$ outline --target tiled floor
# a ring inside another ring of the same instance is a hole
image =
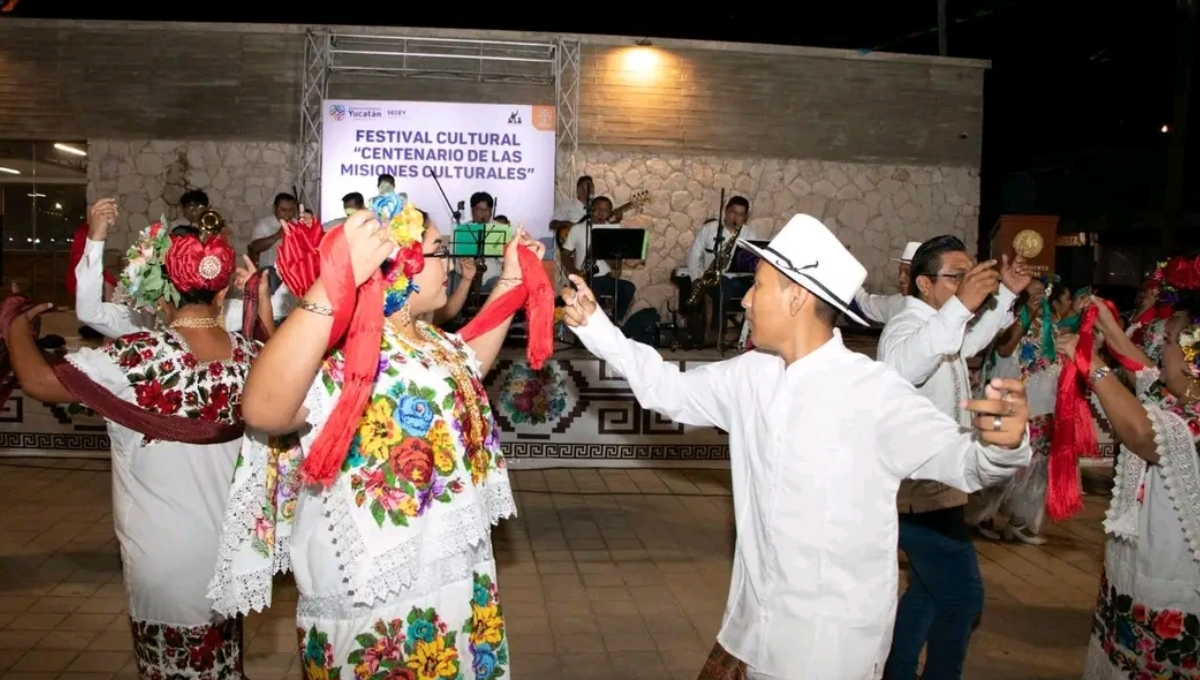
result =
[[[516,473],[521,515],[497,530],[496,543],[516,680],[666,679],[693,680],[714,639],[727,593],[733,537],[728,475],[720,472],[659,470],[552,470]],[[113,535],[107,465],[98,461],[0,460],[0,650],[0,677],[8,680],[135,678],[117,548]],[[974,639],[966,677],[970,680],[1076,679],[1080,674],[1102,547],[1099,519],[1105,498],[1090,497],[1084,518],[1047,529],[1051,542],[1045,548],[979,543],[988,592],[988,606],[981,629]],[[254,680],[301,677],[295,660],[294,585],[279,583],[274,610],[248,620],[247,676]]]

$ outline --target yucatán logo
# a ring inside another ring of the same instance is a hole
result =
[[[523,122],[519,110],[513,110],[508,119],[508,124],[522,124]]]
[[[349,118],[358,120],[371,119],[378,119],[383,117],[382,109],[375,107],[353,107],[348,107],[347,114]]]
[[[330,107],[329,113],[332,119],[336,121],[341,121],[345,119],[347,114],[347,108],[343,105],[335,104]]]

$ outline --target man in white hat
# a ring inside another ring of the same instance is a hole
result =
[[[873,322],[884,324],[891,318],[904,309],[906,297],[909,293],[909,268],[913,257],[920,246],[921,242],[909,242],[904,249],[900,258],[893,258],[892,261],[899,263],[898,280],[900,292],[892,295],[869,294],[865,290],[861,290],[855,295],[854,304],[864,317]]]
[[[889,320],[880,337],[877,358],[894,368],[945,414],[966,426],[971,415],[962,411],[961,404],[971,393],[967,359],[985,350],[1008,325],[1014,301],[1032,279],[1020,257],[1010,264],[1006,257],[998,270],[996,260],[974,263],[961,239],[949,235],[932,238],[918,248],[910,268],[911,292],[904,310]],[[961,677],[970,637],[984,606],[984,590],[975,549],[964,512],[969,498],[962,490],[932,481],[905,481],[897,497],[900,520],[899,545],[907,557],[914,576],[898,608],[895,639],[887,666],[888,680],[915,680],[921,648],[927,647],[924,677],[934,680]]]
[[[650,347],[628,339],[597,309],[594,297],[581,280],[572,279],[577,291],[564,290],[565,319],[588,349],[626,377],[639,403],[684,424],[722,428],[729,433],[737,538],[729,600],[717,643],[700,678],[744,677],[753,680],[879,680],[890,644],[898,584],[896,493],[902,478],[934,479],[965,490],[977,490],[1007,478],[1031,459],[1027,433],[1028,408],[1020,381],[994,381],[984,398],[968,403],[979,432],[962,429],[893,370],[845,347],[834,323],[840,313],[864,323],[849,307],[867,272],[826,227],[813,217],[797,214],[764,249],[738,243],[760,256],[753,285],[743,301],[756,350],[685,372]]]

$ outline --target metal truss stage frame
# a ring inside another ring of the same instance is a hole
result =
[[[451,79],[482,83],[520,83],[554,87],[557,124],[556,186],[569,186],[576,174],[575,158],[578,147],[578,123],[581,69],[581,48],[579,40],[562,38],[546,42],[459,39],[344,33],[327,29],[311,29],[306,33],[300,108],[300,130],[297,186],[300,200],[307,205],[319,205],[322,167],[321,151],[324,102],[328,99],[331,85],[346,78],[426,78]]]

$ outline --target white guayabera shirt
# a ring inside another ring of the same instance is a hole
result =
[[[641,404],[686,425],[719,427],[729,433],[737,538],[729,597],[718,641],[731,654],[749,665],[753,678],[788,680],[818,676],[823,680],[879,680],[892,638],[898,583],[896,493],[902,478],[935,479],[970,492],[1001,482],[1030,461],[1028,439],[1014,451],[986,446],[940,411],[891,368],[846,348],[838,331],[824,346],[788,366],[777,356],[757,351],[683,372],[675,362],[665,362],[656,350],[626,338],[599,310],[576,333],[588,349],[625,377]]]
[[[890,319],[904,310],[906,303],[906,296],[899,293],[888,295],[870,294],[861,289],[854,297],[854,302],[864,317],[870,321],[882,324],[888,323]]]

